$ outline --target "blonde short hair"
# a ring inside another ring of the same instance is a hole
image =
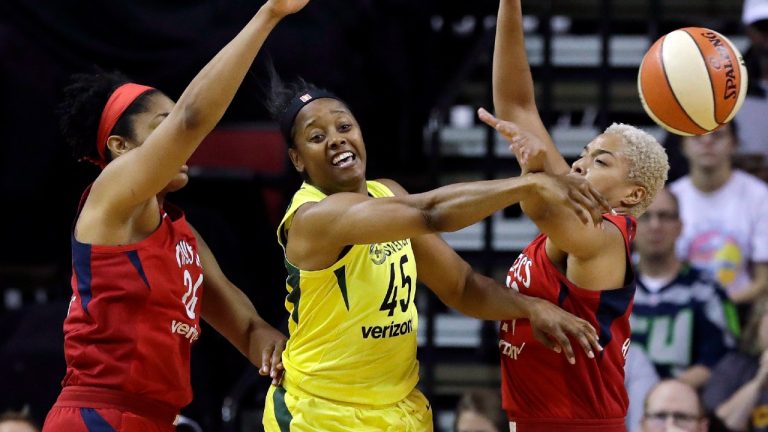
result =
[[[614,123],[603,132],[607,134],[619,135],[626,145],[626,149],[623,153],[629,162],[629,179],[636,182],[647,190],[645,198],[629,210],[636,217],[642,214],[653,201],[658,191],[664,187],[669,169],[668,157],[664,149],[652,135],[634,126],[618,123]]]

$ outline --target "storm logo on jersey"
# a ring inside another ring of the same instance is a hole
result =
[[[402,250],[409,245],[409,240],[405,239],[382,244],[380,243],[374,243],[369,245],[369,255],[372,262],[377,265],[383,264],[388,257]]]

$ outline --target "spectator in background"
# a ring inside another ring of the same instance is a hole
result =
[[[454,426],[454,432],[500,432],[508,430],[509,426],[504,412],[501,407],[501,396],[498,390],[485,389],[469,390],[463,394],[457,405]]]
[[[745,26],[745,32],[749,39],[750,45],[744,56],[749,74],[749,86],[747,95],[741,109],[735,117],[741,128],[740,134],[741,143],[738,153],[743,156],[739,160],[752,161],[755,170],[749,169],[750,173],[765,169],[765,164],[768,159],[768,131],[765,120],[768,116],[768,0],[745,0],[742,15],[742,21]]]
[[[24,412],[8,411],[0,415],[0,432],[39,432],[39,429],[33,420]]]
[[[625,420],[627,431],[635,432],[640,430],[644,410],[643,406],[648,393],[659,381],[659,377],[653,365],[644,351],[635,344],[631,344],[628,351],[625,364],[625,385],[629,399],[629,406]]]
[[[662,431],[675,432],[685,431],[690,432],[707,432],[709,424],[701,400],[695,390],[687,384],[677,380],[664,380],[655,386],[648,395],[645,402],[645,410],[642,422],[642,432],[658,432]]]
[[[703,397],[705,407],[716,415],[730,430],[739,431],[748,430],[756,432],[768,432],[768,391],[765,386],[768,382],[768,298],[763,298],[754,305],[742,338],[740,351],[727,354],[713,370],[712,378],[704,390]]]
[[[678,257],[704,270],[723,286],[734,303],[747,305],[761,295],[768,292],[768,186],[758,178],[733,168],[731,158],[738,142],[733,125],[727,124],[709,135],[686,137],[682,140],[683,152],[689,163],[690,173],[674,182],[669,187],[678,199],[683,229],[676,246]]]
[[[638,234],[634,243],[639,259],[637,270],[638,276],[634,307],[631,317],[632,341],[643,347],[661,378],[676,378],[698,389],[706,383],[710,376],[710,369],[731,349],[735,347],[735,336],[738,332],[738,321],[735,309],[720,286],[709,277],[679,259],[675,254],[675,243],[683,228],[680,220],[677,199],[670,191],[665,189],[659,193],[647,211],[638,218]]]

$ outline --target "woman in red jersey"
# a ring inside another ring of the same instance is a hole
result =
[[[156,89],[131,83],[117,74],[83,75],[65,91],[67,100],[62,106],[62,129],[77,158],[91,160],[103,169],[83,196],[71,238],[73,255],[72,298],[64,327],[67,370],[60,396],[46,419],[44,431],[173,431],[177,412],[191,401],[190,370],[190,346],[199,337],[201,316],[226,338],[277,385],[282,377],[281,355],[286,337],[262,320],[248,298],[226,278],[203,239],[186,221],[182,211],[164,202],[165,193],[181,189],[188,181],[186,161],[219,121],[269,33],[282,18],[303,8],[309,0],[268,0],[244,28],[195,77],[176,103]]]
[[[602,350],[594,362],[580,361],[572,365],[536,341],[526,320],[505,321],[501,323],[500,345],[502,362],[502,402],[510,421],[510,429],[519,432],[555,431],[623,431],[628,401],[624,385],[623,368],[630,337],[629,320],[635,288],[629,248],[635,232],[635,218],[644,212],[666,180],[668,168],[667,154],[653,137],[630,125],[614,124],[586,145],[579,159],[570,168],[557,150],[541,120],[535,103],[533,82],[525,51],[520,0],[500,0],[493,70],[493,93],[498,119],[481,109],[480,118],[508,139],[525,173],[541,171],[583,178],[606,199],[614,211],[603,215],[604,223],[595,225],[585,223],[544,197],[533,197],[521,203],[524,211],[542,231],[515,261],[509,272],[508,285],[525,294],[545,299],[588,321],[598,330]]]

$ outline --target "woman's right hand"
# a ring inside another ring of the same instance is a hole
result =
[[[308,4],[309,0],[269,0],[265,5],[265,7],[268,7],[273,14],[277,16],[282,17],[295,13],[299,11]]]
[[[542,199],[550,203],[562,205],[572,210],[584,224],[593,223],[598,227],[602,222],[602,213],[614,212],[606,199],[583,177],[575,174],[555,175],[540,173],[528,174],[533,177],[537,188],[537,192]]]

